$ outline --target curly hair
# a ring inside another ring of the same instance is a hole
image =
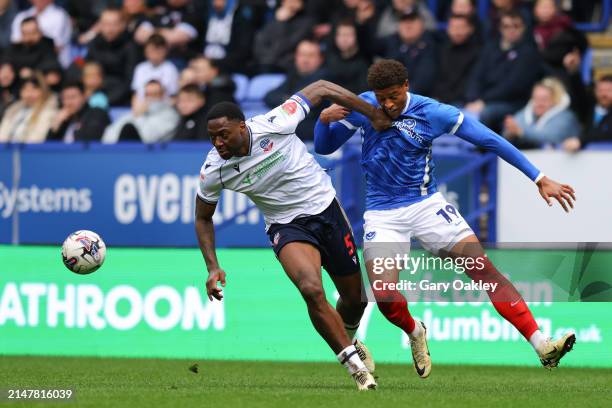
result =
[[[371,65],[368,71],[367,80],[369,89],[380,90],[388,88],[392,86],[402,86],[408,79],[408,72],[404,65],[399,61],[388,59],[382,59]]]

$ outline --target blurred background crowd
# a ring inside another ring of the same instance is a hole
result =
[[[484,7],[479,0],[115,0],[0,0],[0,142],[22,143],[97,141],[112,143],[129,140],[147,143],[208,140],[205,121],[206,109],[220,101],[239,102],[247,116],[266,112],[312,81],[326,78],[358,93],[367,90],[366,77],[368,65],[378,58],[399,59],[408,68],[411,91],[462,108],[521,148],[559,148],[574,152],[594,142],[612,142],[612,72],[606,64],[605,53],[611,50],[612,40],[605,34],[591,34],[576,24],[601,20],[608,5],[604,1],[574,0],[492,0]],[[297,130],[303,140],[311,140],[319,110],[314,110]],[[593,58],[597,46],[603,58]]]

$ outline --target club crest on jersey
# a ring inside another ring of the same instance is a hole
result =
[[[282,110],[288,114],[288,115],[292,115],[296,113],[297,109],[297,102],[293,101],[288,101],[282,105]]]
[[[260,146],[263,150],[266,154],[267,153],[272,150],[273,146],[273,140],[272,142],[269,138],[265,138],[260,142]]]
[[[376,235],[376,231],[371,231],[367,233],[366,232],[365,238],[367,241],[371,241]]]
[[[404,120],[392,121],[392,126],[398,130],[403,134],[407,135],[410,138],[416,141],[421,144],[425,144],[425,139],[421,136],[415,132],[416,122],[414,119],[406,119]]]

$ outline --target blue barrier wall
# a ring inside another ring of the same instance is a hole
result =
[[[0,146],[0,243],[8,243],[35,244],[61,243],[70,232],[80,229],[90,229],[99,233],[109,245],[136,246],[197,246],[193,226],[194,216],[194,201],[200,168],[211,145],[207,143],[155,145],[130,144],[112,145],[69,145],[48,143],[43,145]],[[222,247],[268,247],[262,215],[244,195],[224,190],[214,218],[217,231],[217,246]],[[435,155],[437,177],[441,182],[440,189],[466,216],[478,210],[478,185],[482,168],[472,166],[483,155],[473,152],[442,149]],[[316,157],[331,177],[354,228],[357,240],[361,242],[364,187],[359,163],[360,153],[357,146],[348,146],[340,158]],[[14,161],[17,165],[17,178],[13,174]]]

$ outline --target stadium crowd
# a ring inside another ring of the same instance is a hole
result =
[[[205,117],[208,108],[221,100],[242,102],[239,90],[251,78],[281,78],[255,101],[253,112],[275,106],[307,84],[318,79],[327,79],[358,93],[365,91],[368,64],[379,58],[393,58],[403,62],[409,71],[411,92],[435,98],[462,108],[521,148],[560,147],[573,152],[595,141],[612,141],[612,76],[602,76],[594,84],[584,83],[581,67],[589,45],[585,34],[574,27],[573,21],[591,20],[597,1],[513,0],[492,0],[487,19],[480,18],[474,0],[437,1],[437,10],[429,10],[427,1],[405,0],[0,0],[0,142],[39,143],[46,140],[115,142],[127,140],[154,142],[207,140]],[[320,110],[316,110],[298,127],[298,135],[306,141],[312,139],[314,124]],[[444,29],[437,29],[443,20],[448,23]],[[560,6],[570,6],[567,14]]]

